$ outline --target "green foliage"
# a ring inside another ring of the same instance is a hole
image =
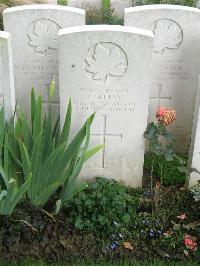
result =
[[[0,214],[3,215],[11,215],[14,209],[17,204],[22,198],[29,187],[31,181],[31,177],[30,174],[26,181],[22,186],[18,187],[15,180],[12,178],[9,179],[3,170],[3,168],[1,168],[0,171],[1,175],[5,177],[4,178],[6,185],[6,189],[1,191],[0,194]]]
[[[150,152],[156,155],[164,156],[166,161],[172,161],[174,156],[174,152],[173,148],[174,140],[172,134],[167,130],[166,126],[160,123],[156,122],[153,122],[148,124],[147,129],[144,134],[144,137],[148,140],[149,146],[149,152]],[[161,137],[164,139],[165,143],[165,145],[162,143],[160,137]]]
[[[42,96],[37,97],[32,89],[31,102],[31,124],[30,128],[24,116],[23,112],[19,111],[19,116],[18,125],[21,126],[21,138],[18,140],[20,148],[20,163],[24,176],[25,182],[30,175],[31,177],[31,182],[27,194],[33,205],[38,206],[44,206],[52,195],[59,187],[63,186],[60,198],[57,204],[56,213],[58,213],[63,204],[74,196],[78,192],[88,186],[85,182],[77,181],[77,178],[86,159],[88,159],[102,147],[101,145],[96,147],[92,151],[87,151],[90,138],[90,127],[93,121],[94,115],[88,118],[85,124],[69,144],[69,135],[70,131],[72,107],[71,100],[69,102],[65,120],[61,133],[59,131],[59,125],[57,121],[54,124],[51,117],[51,109],[46,116],[43,114],[42,101]],[[55,89],[54,80],[50,87],[49,98],[51,98]]]
[[[138,0],[137,2],[136,0],[136,5],[142,5],[159,4],[168,4],[177,5],[188,6],[195,7],[197,3],[197,1],[195,0]]]
[[[71,142],[69,140],[71,121],[72,108],[71,99],[69,102],[64,124],[60,132],[59,119],[53,122],[50,105],[48,114],[43,114],[42,101],[42,96],[36,96],[33,88],[31,95],[31,123],[30,126],[23,112],[19,108],[17,120],[13,119],[7,123],[4,118],[4,109],[2,108],[0,115],[0,184],[2,189],[0,193],[0,213],[6,215],[10,215],[18,202],[23,196],[25,192],[33,205],[41,207],[45,205],[56,190],[61,187],[61,193],[56,205],[56,213],[58,213],[62,207],[67,201],[72,199],[74,195],[87,187],[87,183],[82,181],[77,181],[78,176],[84,163],[102,148],[102,144],[89,150],[88,149],[90,138],[90,128],[94,118],[94,114],[90,116]],[[53,81],[49,89],[49,99],[51,102],[55,89],[55,81]]]
[[[182,166],[187,164],[187,158],[185,157],[177,157],[177,156],[171,161],[166,161],[165,157],[163,156],[147,153],[146,155],[145,153],[144,169],[150,173],[153,167],[153,176],[160,180],[161,180],[162,184],[167,186],[172,185],[184,185],[186,178],[186,176],[185,171],[181,171]]]
[[[60,5],[67,5],[67,0],[57,0],[57,3]]]
[[[132,195],[128,193],[128,189],[120,185],[114,181],[110,181],[103,178],[97,178],[96,181],[89,185],[89,187],[84,191],[80,192],[73,202],[69,202],[68,206],[66,211],[69,211],[70,220],[74,224],[77,229],[82,230],[93,231],[101,233],[111,233],[118,232],[125,227],[127,228],[134,219],[136,214],[136,208],[138,204],[139,198],[139,192]]]
[[[21,182],[20,176],[20,172],[18,172],[18,168],[12,157],[9,153],[8,149],[11,145],[16,152],[16,146],[17,142],[14,136],[15,132],[14,131],[14,119],[11,119],[9,122],[5,121],[4,108],[3,106],[0,112],[0,189],[1,187],[0,194],[0,215],[11,215],[16,205],[23,196],[27,190],[30,184],[30,175],[25,182]]]
[[[109,9],[105,8],[104,10],[104,8],[100,10],[92,9],[87,11],[86,16],[86,24],[91,25],[101,24],[118,25],[123,25],[123,20],[112,14],[114,13]]]

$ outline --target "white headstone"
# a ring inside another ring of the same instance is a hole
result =
[[[85,23],[85,11],[74,8],[55,5],[26,5],[28,6],[15,7],[7,9],[3,12],[4,26],[5,30],[11,34],[13,55],[16,98],[18,98],[20,103],[26,110],[30,110],[30,95],[31,89],[34,85],[36,91],[43,93],[44,106],[47,107],[48,103],[47,90],[53,78],[58,76],[58,33],[59,29],[71,26],[84,25]],[[55,112],[59,113],[59,100],[58,79],[57,82],[57,87],[55,100],[52,104],[52,107]]]
[[[198,181],[200,181],[200,81],[199,79],[198,91],[196,99],[196,103],[193,121],[193,127],[191,140],[188,164],[189,171],[188,175],[189,173],[188,179],[189,177],[189,187],[193,187],[193,186],[197,185]]]
[[[93,9],[98,9],[98,10],[102,8],[102,0],[68,0],[67,3],[67,5],[72,7],[81,8],[86,10]]]
[[[66,29],[61,30],[59,34],[60,56],[59,79],[60,84],[61,124],[63,122],[69,97],[72,97],[73,103],[73,132],[77,130],[91,113],[96,112],[96,116],[93,125],[91,133],[91,142],[92,146],[98,144],[105,144],[105,148],[89,161],[80,175],[84,178],[91,178],[95,176],[102,176],[120,181],[129,186],[137,187],[142,185],[144,150],[144,139],[143,135],[146,128],[147,122],[148,101],[150,89],[150,76],[151,58],[153,38],[152,32],[133,28],[118,26],[105,26],[85,26]],[[70,49],[71,53],[66,52]]]
[[[114,15],[122,19],[124,19],[124,14],[125,8],[127,8],[132,7],[133,3],[133,1],[131,0],[110,0],[110,8],[112,12],[113,10],[113,15]]]
[[[169,107],[175,108],[177,113],[177,118],[176,122],[172,124],[171,129],[176,139],[176,144],[175,148],[177,152],[184,153],[188,151],[190,141],[192,126],[192,121],[194,109],[197,84],[198,84],[198,77],[200,70],[200,62],[199,58],[200,50],[200,10],[196,8],[168,5],[148,5],[126,9],[125,14],[125,25],[130,26],[138,27],[146,29],[151,29],[155,35],[153,53],[152,78],[152,85],[149,110],[149,121],[155,120],[155,111],[159,105],[163,105]]]
[[[57,4],[57,0],[40,0],[36,1],[37,3],[46,4]]]
[[[0,31],[0,107],[1,109],[4,104],[5,118],[7,119],[11,118],[14,113],[15,107],[15,94],[14,89],[13,68],[12,58],[11,45],[10,36],[8,33]]]

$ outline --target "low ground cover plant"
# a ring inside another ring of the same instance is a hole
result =
[[[66,207],[66,211],[70,213],[70,220],[75,226],[76,230],[83,230],[92,232],[94,231],[99,234],[103,233],[110,234],[117,232],[123,231],[124,227],[128,227],[132,222],[135,218],[136,214],[136,210],[138,205],[139,199],[141,192],[138,191],[138,195],[135,190],[134,196],[128,193],[129,189],[120,185],[115,181],[102,178],[96,178],[96,180],[90,184],[86,190],[79,193],[78,197],[74,200],[68,203]]]

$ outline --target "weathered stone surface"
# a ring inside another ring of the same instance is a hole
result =
[[[137,187],[142,185],[144,150],[144,139],[143,135],[146,127],[147,121],[148,100],[150,89],[150,76],[151,58],[153,38],[152,32],[133,28],[118,26],[84,26],[60,30],[59,34],[60,56],[59,81],[60,83],[60,99],[61,107],[60,112],[62,124],[66,110],[66,104],[70,97],[72,97],[73,103],[73,133],[81,126],[84,121],[91,113],[96,112],[96,116],[94,122],[91,133],[91,140],[92,146],[100,143],[105,144],[105,148],[87,163],[81,174],[82,178],[91,178],[95,176],[102,176],[120,181],[133,187]]]
[[[57,0],[36,0],[35,2],[37,3],[46,4],[57,4]]]
[[[5,116],[6,120],[7,119],[11,118],[14,113],[15,105],[15,94],[14,89],[13,68],[12,58],[11,45],[10,36],[8,33],[0,31],[0,107],[1,109],[4,104]]]
[[[112,13],[122,19],[124,19],[124,14],[125,8],[128,8],[133,6],[133,1],[131,0],[110,0],[110,9],[114,12]]]
[[[152,76],[152,85],[149,110],[149,121],[155,120],[155,111],[159,105],[163,105],[169,107],[175,108],[177,112],[177,118],[176,122],[172,124],[171,129],[175,136],[176,140],[176,151],[186,153],[188,149],[190,141],[196,91],[200,69],[200,61],[198,56],[200,53],[200,10],[196,8],[168,5],[151,5],[131,8],[125,10],[125,25],[138,27],[152,30],[155,35],[153,53]]]
[[[67,3],[68,6],[76,7],[77,8],[81,8],[87,10],[92,9],[96,8],[94,9],[101,9],[102,7],[102,0],[68,0]]]
[[[189,156],[189,161],[188,165],[189,169],[189,183],[189,187],[193,187],[193,186],[197,185],[198,181],[200,181],[200,81],[199,79],[198,91],[196,99],[196,103],[193,122],[193,127],[191,141]]]
[[[85,11],[69,7],[54,5],[29,5],[27,6],[15,7],[6,9],[3,14],[4,24],[5,30],[11,34],[14,66],[15,85],[16,93],[16,99],[18,98],[20,103],[26,110],[30,110],[30,102],[29,104],[31,88],[34,86],[37,92],[41,92],[43,94],[44,104],[46,108],[48,104],[48,87],[55,75],[57,81],[58,71],[58,29],[85,24]],[[52,104],[55,112],[59,112],[59,100],[58,85],[57,87],[55,100]]]

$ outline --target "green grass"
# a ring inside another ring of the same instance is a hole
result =
[[[129,261],[125,262],[126,261],[116,262],[102,262],[98,263],[94,262],[83,262],[69,263],[65,263],[53,264],[42,262],[32,262],[26,261],[28,262],[18,263],[12,263],[0,262],[0,265],[3,266],[45,266],[49,265],[56,266],[80,266],[108,266],[112,265],[117,266],[183,266],[187,264],[181,263],[162,262],[156,261],[151,263],[149,262],[144,263],[146,262]],[[197,263],[192,263],[188,262],[187,265],[188,266],[197,266],[199,265],[197,261]]]
[[[106,9],[108,9],[110,5],[110,0],[103,0],[102,3],[102,7]]]

